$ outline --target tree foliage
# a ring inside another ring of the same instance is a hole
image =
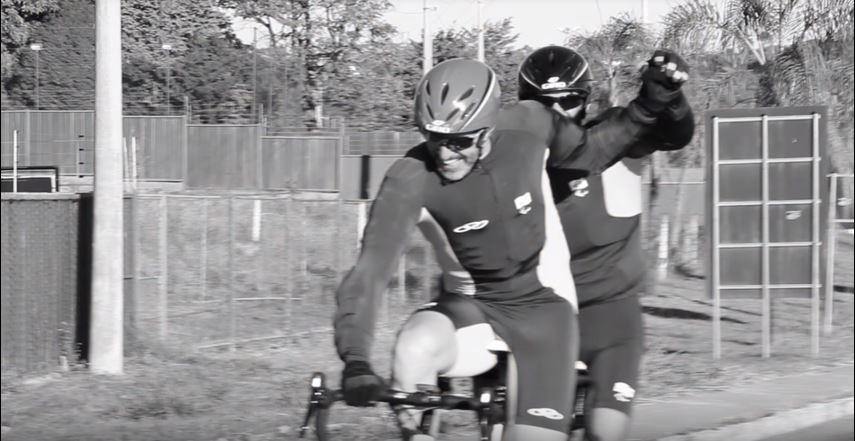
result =
[[[37,23],[48,14],[57,10],[59,4],[59,0],[2,0],[0,7],[2,14],[2,29],[0,33],[0,48],[2,63],[2,80],[4,81],[13,73],[15,66],[19,64],[22,53],[26,50],[30,40],[30,29],[33,23]]]
[[[223,0],[219,4],[234,11],[237,16],[259,24],[265,29],[270,47],[284,49],[284,55],[292,66],[290,77],[298,89],[303,111],[320,114],[320,110],[333,85],[347,80],[351,76],[350,61],[358,58],[365,49],[378,48],[377,43],[386,42],[393,31],[392,27],[382,19],[382,15],[392,4],[387,0],[286,0],[282,1],[260,0],[239,1]]]
[[[94,0],[66,0],[60,9],[54,9],[28,25],[28,36],[30,43],[37,43],[42,46],[39,52],[28,50],[19,54],[19,64],[4,77],[4,88],[8,90],[8,99],[34,108],[37,101],[40,108],[62,108],[66,106],[73,106],[79,108],[91,108],[94,104],[94,74],[95,60],[94,41],[95,35]],[[36,82],[38,82],[38,96],[36,96]]]
[[[819,0],[815,1],[793,0],[780,1],[766,0],[730,0],[721,7],[709,0],[690,0],[674,8],[666,17],[665,42],[687,53],[723,54],[729,57],[735,67],[730,72],[749,70],[748,76],[754,78],[755,106],[828,105],[833,121],[833,129],[830,137],[833,162],[840,170],[851,171],[853,166],[852,151],[852,68],[853,26],[855,22],[855,7],[852,0]],[[725,80],[731,85],[732,76],[713,71],[712,79]]]
[[[187,0],[123,0],[123,82],[126,113],[181,113],[186,96],[196,121],[212,122],[227,121],[253,122],[262,109],[272,126],[318,125],[320,116],[344,117],[352,129],[411,130],[412,97],[422,74],[422,41],[395,42],[396,30],[383,19],[390,0],[218,0],[212,3]],[[827,105],[832,118],[834,162],[842,170],[852,170],[853,129],[853,0],[685,0],[674,3],[660,35],[627,15],[615,16],[593,33],[568,35],[567,44],[588,57],[597,83],[596,97],[603,106],[625,103],[637,93],[638,67],[658,46],[676,49],[692,66],[691,80],[684,88],[703,130],[701,117],[706,109],[786,105]],[[43,108],[92,108],[94,101],[94,0],[2,0],[3,104],[34,107],[35,55],[27,46],[35,41],[43,44],[39,70],[40,104]],[[516,101],[518,65],[533,48],[519,47],[511,18],[484,24],[486,62],[498,73],[504,102]],[[457,57],[476,58],[478,29],[460,27],[435,30],[433,37],[434,63]],[[261,27],[256,48],[235,37],[234,16]],[[703,160],[699,132],[691,162]],[[690,160],[672,155],[674,161]]]
[[[568,45],[584,55],[590,64],[593,75],[598,80],[594,97],[600,107],[607,107],[625,103],[634,96],[638,86],[639,68],[650,56],[654,47],[653,35],[644,25],[634,18],[626,14],[613,18],[599,30],[589,34],[570,34],[567,40]]]

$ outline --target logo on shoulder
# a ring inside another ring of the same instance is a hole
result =
[[[564,415],[554,409],[550,408],[531,408],[527,410],[528,414],[535,416],[542,417],[553,420],[560,420],[564,419]]]
[[[617,401],[624,402],[630,402],[634,398],[635,394],[635,390],[630,386],[626,383],[622,382],[616,382],[613,386],[614,397]]]
[[[457,227],[452,230],[456,233],[464,233],[470,231],[476,230],[480,230],[484,228],[489,224],[489,220],[481,220],[467,223],[463,225]]]
[[[514,199],[515,208],[519,214],[525,214],[531,211],[532,197],[530,192],[526,192],[525,194],[519,196]]]

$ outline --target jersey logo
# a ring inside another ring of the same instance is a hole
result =
[[[634,398],[635,394],[635,390],[630,386],[626,383],[622,382],[616,382],[613,386],[614,397],[617,401],[624,402],[629,402]]]
[[[526,193],[515,198],[514,202],[516,209],[519,214],[524,214],[528,213],[531,209],[532,199],[530,192],[526,192]]]
[[[589,193],[589,189],[588,191],[589,184],[586,178],[581,178],[570,181],[569,185],[571,190],[575,196],[582,197],[586,197]]]
[[[474,230],[479,230],[485,228],[489,224],[489,220],[482,220],[480,221],[476,221],[467,223],[463,225],[457,227],[452,230],[456,233],[463,233]]]
[[[527,410],[527,413],[531,415],[536,416],[547,418],[553,420],[560,420],[564,419],[564,415],[554,409],[550,408],[531,408]]]

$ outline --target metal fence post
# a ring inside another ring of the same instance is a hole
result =
[[[203,198],[201,230],[200,271],[200,276],[201,298],[206,300],[207,294],[206,290],[207,288],[207,257],[208,249],[207,251],[208,219],[208,198]]]
[[[822,178],[820,172],[819,131],[819,114],[812,113],[812,132],[813,136],[812,143],[812,195],[811,212],[812,216],[811,239],[811,341],[811,352],[813,357],[818,357],[819,353],[820,327],[820,288],[821,280],[820,267],[821,263],[820,248],[822,242],[821,235],[821,192]]]
[[[32,114],[30,110],[25,110],[25,113],[24,148],[26,160],[26,165],[33,165],[31,154],[31,138],[32,138],[30,129],[31,127],[31,120]]]
[[[341,274],[345,271],[342,267],[344,264],[343,254],[344,250],[343,229],[341,226],[342,221],[343,201],[340,194],[336,199],[335,216],[335,238],[334,267],[336,284],[342,281]],[[333,304],[334,302],[334,292],[333,295]]]
[[[256,270],[255,275],[255,290],[257,296],[262,291],[265,281],[265,275],[266,263],[264,242],[261,241],[263,232],[263,220],[264,214],[262,205],[263,199],[253,199],[253,209],[251,229],[251,238],[252,242],[259,243],[255,257],[255,262],[254,266]]]
[[[228,266],[227,277],[227,282],[229,313],[229,329],[228,333],[229,351],[233,353],[236,349],[235,343],[236,335],[236,308],[234,291],[235,287],[234,280],[234,253],[235,231],[233,208],[233,197],[229,195],[227,207],[228,212],[227,216],[228,224],[228,239],[227,262]]]
[[[669,220],[667,216],[663,216],[660,226],[659,241],[658,252],[657,256],[658,260],[657,269],[657,274],[658,280],[663,280],[667,278],[668,271],[669,237]]]
[[[141,211],[140,206],[141,199],[137,193],[133,192],[131,196],[132,205],[131,220],[132,238],[131,242],[132,276],[132,282],[133,300],[135,304],[139,304],[140,293],[141,263],[139,250],[141,242],[140,235],[141,229],[139,220]],[[140,308],[134,307],[136,313]],[[136,318],[134,318],[133,323],[136,324]],[[138,332],[138,329],[134,329],[134,332]]]
[[[288,221],[291,216],[294,209],[293,195],[289,195],[286,200],[284,221],[285,229],[285,270],[288,281],[288,290],[286,298],[286,333],[291,336],[294,332],[293,325],[293,297],[296,290],[296,282],[294,272],[294,236],[292,228],[294,223]]]
[[[168,201],[166,195],[162,195],[160,199],[160,207],[161,215],[159,227],[159,264],[160,268],[158,305],[159,317],[159,336],[161,341],[165,341],[168,331],[168,249],[167,251],[168,243],[167,237],[168,231]]]
[[[837,237],[836,219],[837,215],[837,174],[833,173],[829,175],[830,186],[829,190],[826,235],[827,244],[826,249],[826,269],[823,334],[829,337],[832,332],[834,289],[834,274],[835,256]]]

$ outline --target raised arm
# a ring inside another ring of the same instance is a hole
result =
[[[548,142],[550,148],[549,167],[561,169],[579,170],[593,173],[602,171],[621,159],[635,146],[640,145],[653,130],[657,121],[657,116],[650,108],[645,106],[644,100],[640,97],[634,100],[626,107],[617,107],[605,112],[596,124],[583,126],[571,120],[558,118],[555,122],[553,136]]]
[[[655,151],[669,151],[682,149],[690,143],[694,134],[695,126],[694,114],[682,93],[680,98],[669,106],[665,113],[660,115],[654,128],[650,134],[644,138],[643,142],[629,151],[626,156],[636,158],[645,156]]]
[[[404,249],[408,236],[417,222],[421,208],[419,174],[415,168],[422,166],[413,159],[404,158],[395,162],[387,173],[372,207],[364,232],[361,250],[355,265],[342,282],[336,292],[337,309],[334,320],[335,343],[339,355],[345,363],[356,361],[369,363],[377,311],[380,297],[385,291],[398,260]]]
[[[557,113],[546,108],[536,109],[536,104],[524,104],[528,118],[542,121],[531,125],[544,129],[547,134],[546,142],[550,149],[549,166],[554,168],[596,172],[604,170],[625,156],[638,157],[658,149],[669,150],[680,148],[690,142],[694,129],[694,122],[690,107],[679,87],[688,79],[688,65],[675,53],[661,50],[654,53],[642,74],[642,83],[638,96],[625,107],[612,108],[605,112],[592,123],[581,126],[572,119],[560,117]]]

